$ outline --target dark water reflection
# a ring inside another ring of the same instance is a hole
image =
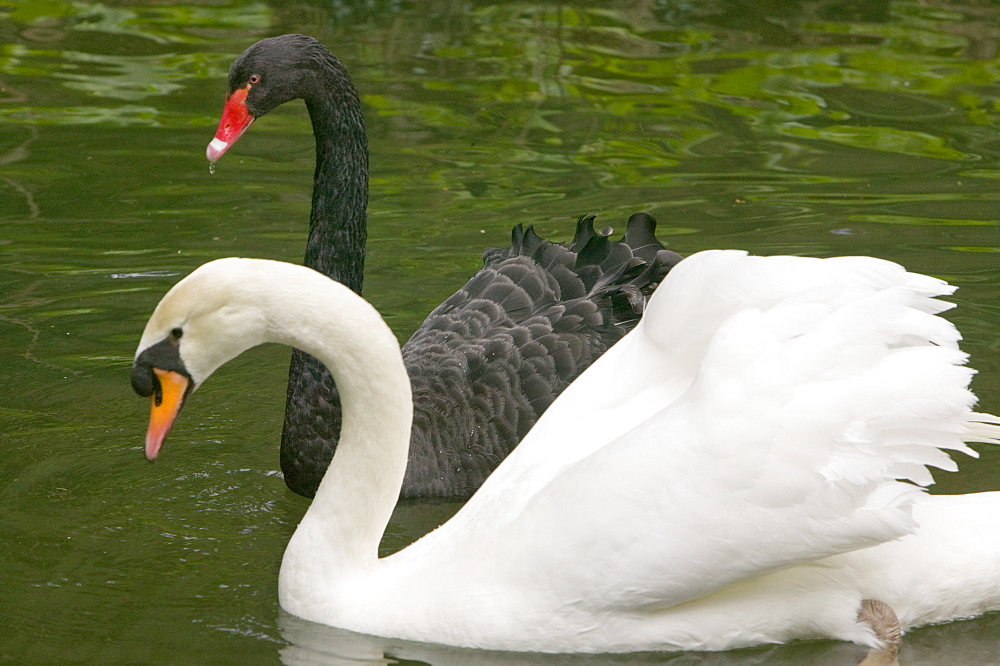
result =
[[[0,659],[23,664],[62,661],[336,663],[331,654],[380,662],[383,650],[409,661],[440,663],[539,663],[540,659],[444,650],[351,636],[280,615],[275,596],[279,556],[306,503],[286,492],[275,470],[287,351],[257,349],[222,370],[188,407],[161,461],[150,468],[139,455],[146,407],[130,393],[126,371],[143,324],[161,294],[181,276],[208,259],[235,254],[299,261],[309,207],[312,141],[302,105],[288,105],[259,122],[210,177],[203,153],[221,108],[226,70],[233,57],[258,37],[299,30],[320,38],[347,62],[363,93],[371,140],[372,181],[367,294],[402,337],[476,268],[483,248],[504,243],[512,223],[531,222],[546,236],[566,239],[578,214],[596,210],[612,226],[637,209],[653,212],[673,250],[738,247],[761,253],[874,254],[959,284],[954,315],[980,375],[975,385],[986,409],[1000,411],[1000,242],[996,211],[1000,156],[997,134],[999,9],[989,2],[630,2],[610,11],[601,3],[318,3],[208,2],[28,3],[0,0],[0,507],[0,582],[5,583]],[[998,615],[914,632],[906,637],[902,663],[997,663]],[[626,663],[854,663],[861,654],[854,645],[810,643],[714,655],[641,655]],[[393,551],[446,518],[455,506],[405,505],[397,512],[384,546]],[[939,490],[958,492],[1000,488],[1000,455],[989,451],[955,475],[940,475]]]

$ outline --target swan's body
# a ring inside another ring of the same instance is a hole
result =
[[[657,290],[641,323],[570,386],[467,504],[445,525],[392,556],[378,560],[377,549],[403,479],[410,428],[410,385],[393,336],[373,308],[346,289],[305,268],[257,260],[228,259],[207,264],[170,290],[151,318],[137,352],[132,383],[148,396],[152,367],[166,367],[198,384],[221,364],[253,345],[271,341],[298,346],[328,363],[342,394],[345,427],[336,456],[284,554],[279,581],[280,604],[302,618],[370,634],[462,646],[524,651],[581,652],[727,648],[804,638],[832,638],[877,645],[871,626],[857,619],[862,600],[873,599],[892,605],[904,627],[971,616],[1000,607],[1000,492],[933,498],[917,486],[932,483],[927,467],[956,468],[944,450],[971,452],[964,441],[997,441],[1000,420],[970,411],[975,401],[954,326],[935,314],[949,307],[933,297],[952,292],[945,283],[872,258],[762,258],[731,251],[700,253],[680,263]],[[158,449],[173,417],[151,427],[146,446]],[[174,405],[164,383],[163,405]]]
[[[649,215],[635,214],[622,241],[616,243],[594,233],[591,217],[581,219],[573,242],[567,248],[540,240],[532,231],[516,227],[510,249],[487,251],[483,268],[457,292],[434,310],[402,348],[416,404],[409,459],[401,497],[468,497],[528,431],[556,396],[585,368],[636,324],[647,296],[680,256],[664,249],[654,236],[655,222]],[[316,141],[316,167],[305,264],[361,293],[365,252],[368,181],[367,139],[358,93],[343,64],[316,40],[300,34],[264,39],[247,49],[232,65],[226,106],[216,135],[206,152],[211,162],[216,162],[255,120],[281,104],[300,97],[306,101]],[[323,364],[296,349],[292,358],[281,449],[281,465],[287,485],[297,493],[312,497],[336,448],[342,418],[338,392]]]

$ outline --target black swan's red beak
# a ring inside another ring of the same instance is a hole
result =
[[[207,147],[206,154],[209,161],[214,164],[242,135],[253,122],[255,118],[248,109],[245,101],[250,88],[249,85],[243,88],[235,90],[228,98],[225,104],[217,131],[214,138]]]

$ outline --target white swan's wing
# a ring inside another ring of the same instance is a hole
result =
[[[466,507],[428,540],[430,547],[462,550],[462,561],[482,563],[466,573],[474,578],[517,581],[513,589],[531,589],[601,607],[667,607],[769,571],[892,539],[911,530],[910,501],[918,487],[896,479],[930,484],[927,466],[955,469],[944,449],[966,451],[974,400],[955,328],[935,314],[951,306],[932,298],[953,291],[940,280],[909,273],[889,262],[866,258],[817,259],[748,257],[738,252],[708,252],[681,261],[654,296],[639,327],[576,380]]]

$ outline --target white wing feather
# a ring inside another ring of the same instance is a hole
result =
[[[927,467],[955,468],[944,449],[974,454],[963,442],[974,431],[970,377],[954,326],[935,315],[951,306],[933,298],[954,291],[948,284],[872,258],[749,257],[734,250],[696,254],[680,263],[652,299],[640,325],[569,388],[463,510],[437,532],[406,550],[416,557],[430,548],[461,552],[466,562],[482,561],[489,571],[464,573],[499,585],[509,577],[520,589],[539,590],[585,607],[666,608],[778,569],[890,540],[912,531],[911,504],[918,487],[932,482]]]

